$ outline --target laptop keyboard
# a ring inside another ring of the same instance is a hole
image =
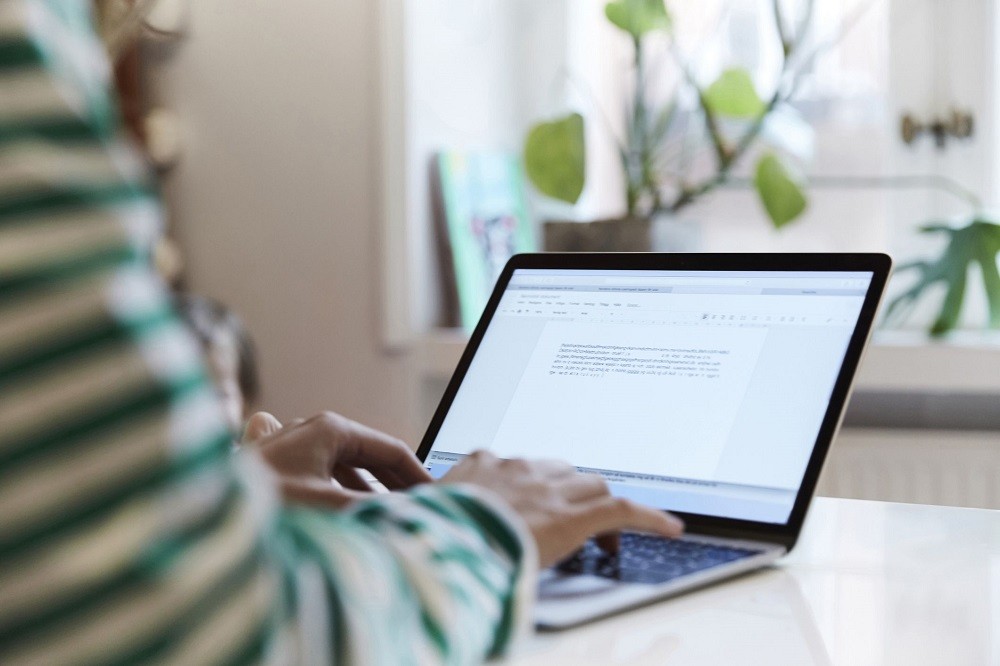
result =
[[[734,547],[631,533],[622,533],[619,552],[613,555],[605,552],[592,541],[588,541],[584,548],[557,566],[558,571],[577,574],[588,574],[627,582],[653,584],[663,583],[675,578],[730,562],[759,554],[761,550]]]

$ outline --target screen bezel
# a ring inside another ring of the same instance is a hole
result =
[[[691,532],[769,541],[792,548],[799,535],[824,462],[840,422],[861,357],[870,334],[891,267],[890,256],[874,253],[758,254],[610,253],[537,253],[516,255],[509,260],[499,277],[482,315],[472,334],[417,451],[420,461],[425,461],[513,274],[517,269],[707,271],[830,272],[872,272],[872,278],[851,337],[797,495],[787,523],[779,524],[678,512]]]

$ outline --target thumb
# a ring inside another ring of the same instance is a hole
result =
[[[248,420],[241,440],[244,444],[253,442],[276,433],[282,429],[282,424],[278,419],[268,412],[255,412]]]

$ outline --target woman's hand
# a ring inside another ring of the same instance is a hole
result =
[[[589,537],[597,535],[599,545],[610,552],[618,549],[618,530],[629,529],[671,537],[679,536],[683,531],[682,521],[666,512],[642,506],[625,499],[612,497],[604,479],[594,474],[583,474],[567,463],[547,460],[500,459],[488,452],[477,451],[455,466],[441,479],[441,483],[466,483],[480,486],[491,491],[507,502],[523,519],[536,540],[541,566],[551,566],[579,549]]]
[[[404,442],[334,413],[326,412],[309,419],[295,422],[285,427],[271,414],[259,411],[249,419],[243,439],[244,445],[256,449],[279,477],[282,495],[289,501],[308,504],[340,507],[374,492],[373,488],[358,474],[358,468],[366,469],[390,490],[400,490],[433,480]]]
[[[500,459],[488,452],[478,451],[465,458],[442,478],[441,483],[466,483],[490,490],[521,516],[537,543],[541,566],[549,566],[576,551],[589,537],[597,535],[599,544],[610,552],[617,549],[619,530],[630,529],[674,537],[683,532],[683,522],[670,514],[611,496],[606,482],[597,475],[580,473],[568,463],[546,460]],[[433,480],[406,444],[397,439],[330,412],[284,426],[272,415],[261,412],[250,417],[244,437],[244,445],[256,448],[279,477],[281,492],[287,501],[316,505],[341,507],[375,492],[358,472],[358,467],[369,471],[390,490],[400,490]]]

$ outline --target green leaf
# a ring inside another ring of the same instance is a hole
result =
[[[528,133],[524,148],[524,158],[527,175],[534,186],[543,194],[574,205],[581,195],[586,180],[584,118],[578,113],[572,113],[565,117],[536,124]]]
[[[663,0],[617,0],[606,4],[605,9],[605,15],[611,23],[629,34],[637,40],[647,33],[656,30],[670,31],[672,22]]]
[[[658,149],[666,137],[675,116],[677,107],[676,99],[663,107],[657,115],[656,119],[649,133],[651,147],[655,150]]]
[[[776,155],[769,153],[762,156],[757,164],[754,183],[763,205],[775,228],[780,228],[796,219],[807,208],[807,200],[801,188],[793,179]]]
[[[938,316],[930,330],[931,336],[939,336],[955,328],[958,321],[966,289],[967,277],[967,270],[959,270],[950,275],[947,281],[947,288],[944,300]]]
[[[705,92],[705,102],[709,109],[720,115],[738,118],[755,118],[761,115],[765,110],[765,106],[756,91],[750,74],[746,69],[737,67],[724,70],[716,81],[711,84]]]
[[[997,248],[990,248],[983,244],[979,247],[978,257],[983,283],[987,297],[989,317],[989,324],[991,328],[1000,328],[1000,272],[997,261]]]
[[[989,307],[989,326],[1000,329],[1000,272],[997,265],[997,258],[1000,253],[1000,225],[986,220],[974,219],[966,226],[958,229],[940,224],[925,225],[921,230],[925,233],[944,234],[948,236],[948,243],[942,255],[935,260],[920,261],[898,268],[897,273],[914,270],[918,273],[916,282],[892,301],[885,310],[887,319],[903,311],[904,306],[911,306],[936,284],[941,283],[945,286],[945,295],[940,311],[930,329],[931,336],[942,336],[957,326],[967,286],[969,267],[978,262]]]

